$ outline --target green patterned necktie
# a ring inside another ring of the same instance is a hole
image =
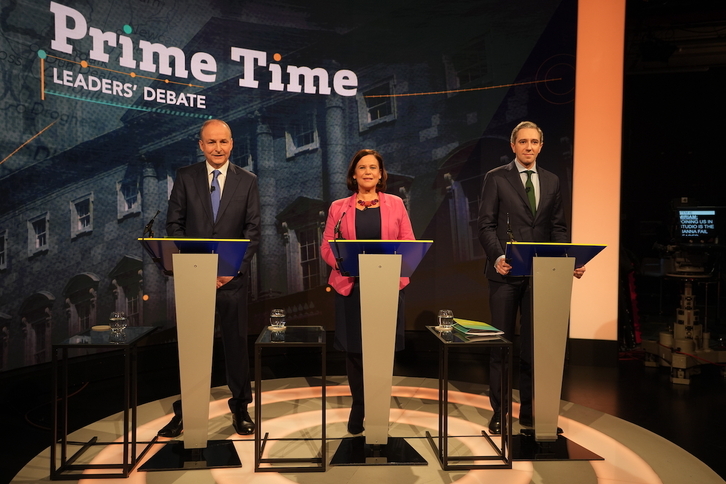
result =
[[[537,215],[536,214],[536,200],[535,195],[534,186],[531,179],[531,175],[536,172],[530,170],[526,170],[525,172],[527,175],[527,179],[525,184],[525,188],[529,202],[530,208],[533,216]]]

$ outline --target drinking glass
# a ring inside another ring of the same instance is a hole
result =
[[[127,326],[127,319],[124,312],[118,312],[114,311],[116,312],[111,312],[109,319],[109,325],[113,333],[120,333],[124,331]]]
[[[286,323],[285,318],[286,314],[284,309],[272,309],[270,316],[270,324],[273,329],[283,329]]]
[[[453,317],[454,319],[453,311],[449,309],[440,309],[438,315],[438,319],[439,329],[443,331],[451,331],[453,324]]]
[[[126,342],[126,333],[124,329],[117,331],[112,330],[109,334],[109,341],[110,343],[121,344]]]

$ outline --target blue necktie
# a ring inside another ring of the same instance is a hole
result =
[[[216,221],[218,211],[220,203],[220,197],[221,191],[220,186],[218,182],[218,176],[221,172],[218,170],[213,170],[213,178],[211,184],[211,198],[213,213],[214,220]]]

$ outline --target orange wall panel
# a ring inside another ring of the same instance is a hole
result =
[[[574,147],[572,243],[607,244],[607,248],[588,264],[586,275],[580,280],[574,280],[570,337],[582,339],[617,340],[619,235],[620,209],[621,143],[625,0],[581,0],[578,5],[578,25]]]

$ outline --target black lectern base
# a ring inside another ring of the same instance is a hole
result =
[[[403,438],[397,437],[389,437],[387,444],[383,445],[366,444],[364,435],[359,437],[342,438],[341,443],[331,461],[330,465],[346,466],[387,465],[428,465],[427,461]]]
[[[220,468],[243,467],[234,446],[234,442],[227,440],[209,440],[206,448],[198,449],[185,449],[183,441],[169,442],[143,465],[139,469],[139,471],[156,471],[187,470]]]
[[[549,442],[536,442],[533,429],[522,430],[520,434],[512,436],[512,445],[511,449],[513,461],[563,461],[570,460],[575,461],[604,460],[604,458],[569,440],[562,435],[558,435],[557,440]]]

